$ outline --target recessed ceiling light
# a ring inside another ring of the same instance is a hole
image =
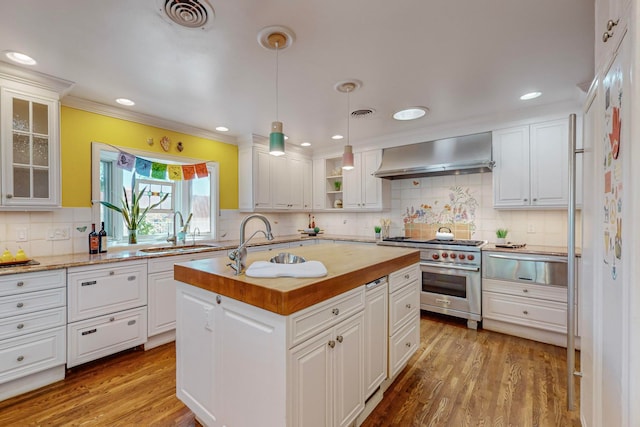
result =
[[[330,137],[334,140],[340,140],[344,138],[344,136],[339,134],[337,134]]]
[[[11,52],[6,52],[6,57],[14,62],[25,65],[36,65],[37,62],[34,59],[27,55],[19,52],[9,51]]]
[[[230,129],[224,126],[218,126],[214,129],[217,131],[224,132],[228,132],[229,130]]]
[[[428,111],[427,107],[411,107],[396,112],[393,114],[393,118],[401,121],[414,120],[425,116]]]
[[[540,92],[532,92],[524,94],[519,98],[522,100],[527,100],[534,99],[542,95],[542,93]]]
[[[120,98],[116,99],[117,104],[118,103],[125,106],[131,106],[135,105],[135,102],[129,99],[125,98]]]
[[[310,142],[302,142],[300,145],[304,147],[308,147],[312,145],[311,144]]]

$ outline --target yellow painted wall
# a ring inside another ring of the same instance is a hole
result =
[[[61,110],[61,149],[62,207],[91,207],[91,142],[100,142],[126,148],[133,148],[151,152],[165,153],[158,142],[164,135],[172,141],[169,154],[208,161],[215,161],[219,163],[220,183],[220,209],[238,209],[238,153],[237,146],[150,126],[63,106]],[[183,141],[184,150],[179,153],[175,147],[178,141]],[[150,147],[146,142],[148,138],[153,138],[155,143]]]

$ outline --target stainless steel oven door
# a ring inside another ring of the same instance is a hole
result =
[[[461,317],[470,320],[469,327],[475,328],[481,319],[481,275],[479,266],[447,265],[422,261],[420,263],[422,275],[421,308],[425,310]]]

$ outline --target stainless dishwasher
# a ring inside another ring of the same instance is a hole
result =
[[[519,254],[504,252],[483,252],[482,269],[482,278],[501,280],[524,283],[533,283],[546,285],[567,287],[567,258],[559,256],[540,255],[530,254]]]

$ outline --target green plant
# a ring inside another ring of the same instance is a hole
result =
[[[509,230],[500,228],[496,230],[496,234],[497,238],[506,238],[508,231]]]
[[[334,187],[336,191],[340,191],[342,182],[340,181],[334,181]]]
[[[135,193],[135,175],[134,173],[131,183],[131,203],[129,203],[126,189],[123,185],[123,198],[121,202],[122,208],[105,201],[99,201],[102,205],[121,214],[128,230],[136,230],[142,226],[146,215],[149,211],[163,203],[168,198],[168,193],[163,195],[159,202],[148,206],[142,210],[139,205],[140,200],[147,188],[146,186],[138,192],[138,194]]]
[[[375,233],[380,233],[382,228],[380,227],[382,226],[376,226],[374,227]]]

